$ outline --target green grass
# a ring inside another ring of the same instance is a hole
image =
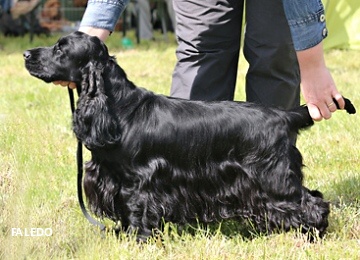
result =
[[[332,204],[329,231],[323,240],[310,244],[295,232],[270,236],[254,235],[249,240],[238,224],[230,222],[209,228],[187,227],[183,233],[178,233],[175,225],[167,224],[163,234],[164,246],[159,246],[158,241],[154,240],[142,245],[135,244],[134,236],[116,238],[110,233],[104,239],[83,217],[78,205],[76,193],[76,164],[75,157],[76,141],[71,130],[71,118],[67,90],[52,84],[46,84],[30,76],[24,67],[22,52],[28,48],[53,44],[58,36],[47,38],[36,38],[33,44],[28,43],[28,38],[0,38],[0,231],[0,259],[214,259],[360,259],[360,148],[359,115],[350,116],[343,112],[334,113],[332,119],[318,123],[308,131],[302,133],[298,140],[298,147],[304,153],[306,184],[309,188],[320,189]],[[115,34],[107,42],[111,53],[117,57],[119,63],[126,71],[130,79],[138,85],[160,93],[168,94],[175,60],[175,42],[173,38],[166,44],[158,34],[156,42],[144,42],[130,50],[121,49],[121,35]],[[359,51],[333,50],[326,53],[327,62],[340,91],[360,108],[359,75],[360,67]],[[52,228],[52,236],[32,237],[11,236],[12,228]],[[240,63],[236,99],[244,100],[244,77],[247,65],[242,57]]]

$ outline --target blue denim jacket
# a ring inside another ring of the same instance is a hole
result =
[[[324,8],[321,0],[283,0],[283,3],[286,16],[291,32],[295,50],[304,50],[312,47],[318,44],[326,37],[328,32],[326,28],[325,19]]]
[[[321,42],[327,35],[327,31],[325,21],[324,9],[321,0],[283,0],[284,9],[290,28],[294,44],[295,50],[302,50],[310,48]],[[129,0],[89,0],[86,11],[81,22],[81,26],[87,26],[106,29],[111,31],[115,28],[116,23],[127,4],[128,4]]]
[[[122,12],[125,8],[129,1],[130,0],[88,0],[87,7],[83,16],[80,26],[85,26],[106,29],[110,31],[113,31],[118,20]]]

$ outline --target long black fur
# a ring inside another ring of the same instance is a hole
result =
[[[91,152],[92,158],[86,165],[84,184],[85,193],[91,210],[98,216],[120,221],[125,229],[136,230],[140,239],[147,239],[163,220],[181,224],[198,221],[206,223],[227,219],[241,218],[251,220],[259,231],[269,233],[278,230],[288,231],[292,228],[299,228],[304,232],[317,230],[322,237],[328,225],[329,203],[323,200],[321,192],[303,187],[302,156],[291,140],[300,130],[312,126],[313,122],[305,105],[287,112],[250,103],[225,101],[219,102],[188,101],[155,94],[135,86],[116,62],[114,57],[109,56],[106,46],[97,38],[77,32],[60,39],[54,46],[29,50],[24,53],[27,68],[32,75],[48,82],[59,80],[75,82],[81,92],[73,120],[73,129],[76,135]],[[355,113],[355,109],[346,98],[346,109],[350,113]]]

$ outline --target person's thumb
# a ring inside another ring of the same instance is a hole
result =
[[[310,115],[314,121],[321,121],[323,118],[318,107],[312,104],[307,104],[308,110]]]

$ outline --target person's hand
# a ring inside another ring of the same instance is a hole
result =
[[[323,119],[327,119],[331,118],[331,114],[337,110],[337,107],[333,100],[334,98],[342,109],[346,106],[342,96],[338,91],[334,81],[330,73],[325,64],[322,43],[316,45],[316,46],[303,51],[298,51],[297,54],[300,68],[301,80],[301,88],[303,96],[307,104],[310,115],[315,121],[319,121]]]
[[[76,88],[76,84],[74,82],[64,81],[54,81],[53,84],[58,85],[60,85],[64,87],[69,87],[70,89],[74,89]]]

